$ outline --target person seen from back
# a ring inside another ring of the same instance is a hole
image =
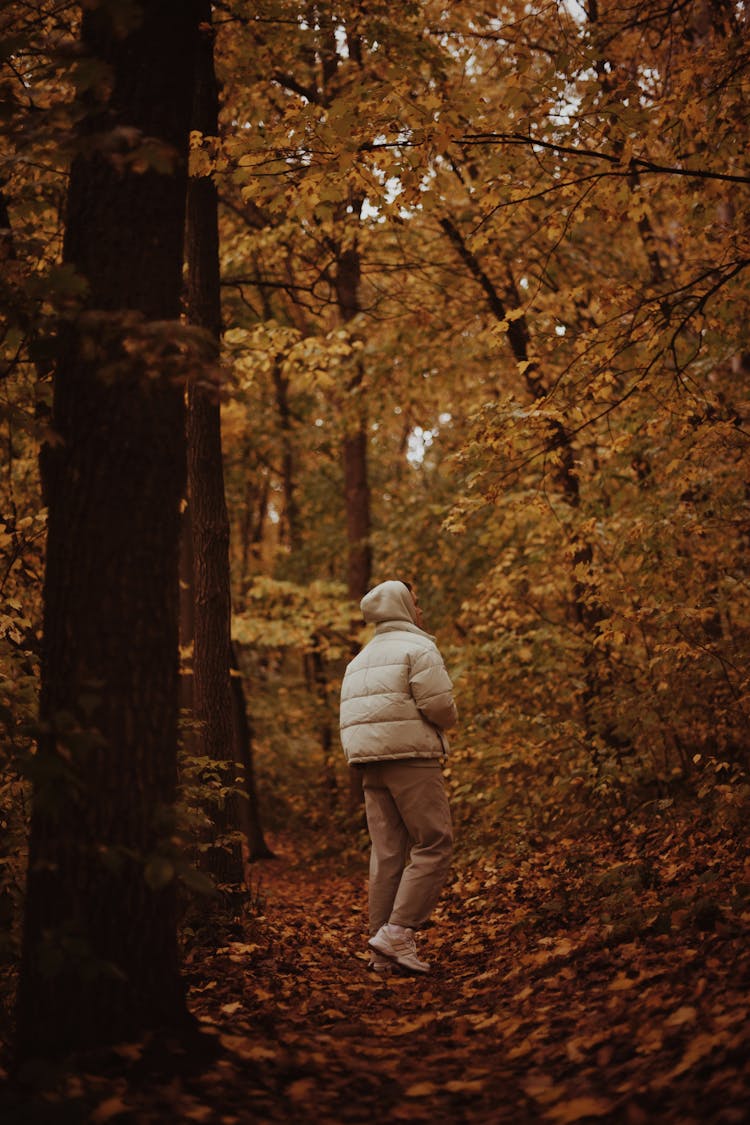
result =
[[[413,585],[389,579],[368,592],[359,604],[365,621],[375,625],[375,634],[346,668],[341,691],[340,720],[342,746],[350,766],[361,771],[371,849],[369,887],[370,968],[383,973],[396,966],[410,973],[428,973],[430,965],[418,957],[414,932],[428,920],[449,874],[453,843],[451,817],[441,766],[448,747],[445,731],[458,721],[452,685],[434,638],[422,629],[422,615]]]

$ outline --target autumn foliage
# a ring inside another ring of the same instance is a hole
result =
[[[106,104],[114,81],[109,65],[81,45],[78,7],[41,0],[7,5],[0,17],[0,248],[3,324],[0,342],[0,725],[4,757],[0,809],[8,843],[0,877],[6,1039],[11,1040],[32,785],[62,786],[81,760],[38,753],[54,716],[38,714],[48,496],[38,469],[63,455],[51,402],[66,339],[78,333],[85,361],[107,387],[183,387],[221,421],[223,454],[210,479],[225,489],[234,642],[264,823],[286,858],[275,865],[251,865],[238,825],[213,822],[213,844],[242,861],[251,890],[222,885],[222,914],[213,895],[183,904],[181,939],[192,1008],[228,1058],[193,1087],[143,1093],[144,1043],[123,1046],[120,1086],[91,1072],[79,1091],[59,1086],[102,1122],[170,1103],[177,1118],[206,1120],[223,1099],[226,1121],[301,1119],[353,1122],[384,1111],[398,1120],[740,1122],[745,1098],[747,877],[741,847],[749,803],[748,265],[748,10],[735,0],[538,2],[300,4],[291,0],[220,0],[199,17],[221,93],[218,127],[192,126],[188,169],[194,189],[213,185],[218,206],[221,349],[187,299],[182,323],[118,307],[116,327],[90,309],[90,285],[63,252],[71,165],[97,148],[115,179],[173,177],[174,152],[158,138],[128,124],[86,136],[92,105]],[[364,638],[356,602],[370,583],[393,576],[412,579],[455,682],[461,720],[446,770],[458,832],[456,878],[425,941],[439,967],[429,983],[372,982],[361,961],[365,839],[337,738],[338,687],[345,662]],[[227,741],[227,712],[199,720],[183,712],[181,785],[170,848],[134,858],[166,885],[205,887],[206,808],[228,809],[248,779],[195,744],[202,726]],[[121,43],[141,25],[138,2],[93,4]],[[224,636],[208,587],[200,591],[203,628]],[[103,685],[84,691],[77,721],[84,730]],[[191,480],[210,478],[192,441]],[[183,674],[194,655],[183,631]]]

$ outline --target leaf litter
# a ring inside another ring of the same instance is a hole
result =
[[[186,955],[191,1010],[218,1046],[214,1060],[166,1080],[136,1078],[140,1045],[119,1047],[120,1074],[74,1073],[45,1097],[47,1110],[79,1107],[79,1115],[59,1120],[150,1123],[185,1120],[233,1124],[309,1122],[331,1125],[386,1120],[433,1123],[606,1122],[641,1125],[656,1121],[678,1125],[745,1122],[750,1101],[750,1024],[748,1020],[750,874],[741,839],[686,827],[670,835],[658,824],[627,827],[616,841],[597,833],[461,862],[418,946],[434,967],[427,978],[371,973],[366,952],[366,857],[351,863],[301,854],[289,840],[273,841],[278,858],[259,867],[255,914],[233,924],[229,939],[213,946],[195,944]]]

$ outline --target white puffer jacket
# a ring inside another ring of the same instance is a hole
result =
[[[414,602],[408,589],[401,581],[387,581],[377,586],[362,599],[360,605],[365,621],[376,624],[375,636],[347,666],[341,689],[340,728],[344,752],[350,765],[390,759],[415,758],[437,759],[443,756],[447,748],[447,741],[441,732],[456,723],[457,714],[452,692],[452,684],[434,639],[416,625]]]

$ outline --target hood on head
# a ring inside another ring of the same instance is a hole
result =
[[[416,613],[414,603],[410,592],[403,582],[396,580],[390,580],[380,584],[367,593],[360,602],[360,606],[364,619],[368,623],[379,623],[388,621],[401,620],[416,624]]]

